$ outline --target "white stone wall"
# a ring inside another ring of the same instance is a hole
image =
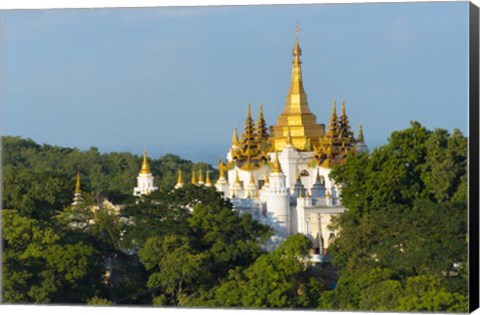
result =
[[[137,178],[137,186],[134,190],[134,195],[137,196],[144,194],[150,193],[158,189],[159,188],[154,186],[154,177],[150,174],[139,174]]]

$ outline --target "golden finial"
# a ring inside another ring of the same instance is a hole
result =
[[[296,182],[301,183],[301,178],[300,173],[297,167],[296,174]]]
[[[80,171],[78,170],[77,169],[76,180],[76,186],[75,193],[80,193],[81,191],[80,175]]]
[[[335,115],[336,117],[336,100],[334,97],[333,101],[332,110],[332,116],[333,116]]]
[[[234,190],[232,193],[232,198],[236,198],[236,195]]]
[[[220,172],[219,179],[225,178],[224,170],[223,165],[223,164],[219,158],[218,164],[219,172]]]
[[[326,195],[327,198],[330,198],[331,196],[330,190],[327,190]]]
[[[143,157],[143,161],[142,166],[140,172],[140,174],[149,174],[151,173],[147,160],[147,154],[145,149],[144,148]]]
[[[259,121],[261,119],[263,119],[263,107],[262,103],[260,103],[259,117]]]
[[[279,161],[278,155],[278,151],[275,151],[275,160],[272,169],[272,173],[282,173],[282,169],[280,164]]]
[[[359,128],[357,140],[358,143],[364,143],[364,139],[363,130],[361,122],[359,124]]]
[[[303,198],[302,193],[302,188],[300,188],[299,191],[298,198]]]
[[[247,198],[251,198],[250,190],[248,190],[247,193]]]
[[[310,198],[310,195],[308,190],[306,190],[306,198]]]
[[[255,184],[253,173],[254,172],[250,171],[250,182],[248,183],[252,184]]]
[[[195,172],[192,168],[192,174],[191,183],[195,185],[197,184],[197,183],[195,175]]]
[[[298,37],[299,32],[303,29],[300,28],[299,22],[297,19],[296,30],[296,36]]]
[[[320,182],[320,179],[319,170],[317,167],[316,181],[316,182]]]
[[[206,177],[205,184],[207,187],[211,186],[211,181],[209,176],[209,172],[207,168],[206,173]]]
[[[197,183],[199,184],[203,184],[204,183],[203,178],[203,174],[201,170],[201,168],[198,172],[198,179]]]
[[[296,59],[300,56],[301,56],[302,52],[300,48],[298,39],[298,35],[301,30],[301,29],[297,20],[296,30],[295,28],[296,34],[296,39],[293,51],[292,53],[296,58],[295,62],[298,64],[300,63],[299,60]]]
[[[342,116],[346,116],[345,105],[345,101],[342,97]]]
[[[247,114],[247,118],[251,118],[251,105],[249,101],[248,105]]]
[[[259,199],[259,194],[258,190],[256,190],[254,195],[255,199]]]
[[[239,145],[239,141],[238,137],[237,128],[234,128],[234,132],[232,141],[232,145],[236,145],[237,146]]]
[[[183,185],[183,181],[181,167],[179,166],[178,170],[178,174],[177,185]]]

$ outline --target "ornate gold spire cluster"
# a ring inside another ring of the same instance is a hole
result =
[[[191,184],[196,185],[200,185],[198,186],[204,185],[208,187],[212,187],[212,183],[210,177],[208,167],[205,174],[205,181],[204,183],[203,177],[203,173],[201,169],[196,172],[194,171],[196,170],[192,169],[191,182]],[[181,168],[179,166],[178,173],[178,179],[175,188],[180,188],[184,186]],[[221,174],[220,176],[224,176],[224,174],[222,170],[220,170]],[[196,175],[196,174],[198,174],[198,181]]]
[[[278,118],[277,125],[273,127],[273,134],[270,141],[272,145],[272,150],[277,150],[281,151],[287,143],[288,132],[290,131],[293,146],[299,151],[309,150],[312,143],[317,143],[321,135],[323,135],[325,127],[323,124],[317,124],[315,115],[311,113],[308,104],[307,97],[303,85],[302,73],[300,56],[303,54],[299,44],[298,35],[300,28],[297,22],[295,45],[292,52],[293,56],[293,64],[290,90],[287,96],[283,112]]]
[[[268,159],[267,152],[268,154],[268,130],[267,125],[263,117],[263,112],[262,105],[260,105],[260,111],[258,120],[256,126],[255,125],[251,113],[251,105],[248,104],[247,116],[243,133],[239,141],[236,129],[234,131],[234,136],[232,141],[231,154],[232,158],[237,166],[242,169],[245,170],[257,169],[266,163]]]
[[[337,117],[336,108],[336,100],[333,100],[332,111],[327,131],[324,136],[319,139],[319,143],[314,150],[314,156],[317,162],[320,166],[329,167],[334,164],[343,162],[347,154],[353,150],[354,146],[354,141],[345,108],[345,102],[342,100],[342,114],[340,118]]]
[[[333,164],[343,162],[347,154],[355,150],[357,143],[364,143],[363,134],[361,124],[359,128],[358,140],[354,138],[345,106],[346,101],[342,100],[341,116],[337,116],[336,100],[334,100],[328,127],[324,124],[317,124],[316,117],[310,110],[303,84],[301,61],[302,52],[299,42],[299,34],[301,30],[297,22],[295,42],[292,52],[293,56],[291,82],[283,111],[278,118],[277,125],[268,127],[265,121],[262,104],[260,108],[258,120],[255,126],[251,113],[251,107],[248,103],[247,116],[243,132],[240,138],[235,128],[230,153],[232,160],[224,164],[219,162],[219,170],[229,170],[236,166],[245,171],[258,169],[268,161],[267,153],[281,151],[285,148],[294,148],[298,151],[314,152],[314,159],[309,163],[329,168]],[[274,164],[272,169],[276,169]]]

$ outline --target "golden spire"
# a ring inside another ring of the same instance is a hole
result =
[[[259,191],[257,190],[255,190],[254,198],[257,199],[259,198]]]
[[[332,112],[330,118],[327,134],[331,134],[333,136],[338,136],[339,132],[338,120],[337,116],[336,103],[336,99],[333,99],[332,108]]]
[[[197,184],[197,183],[195,175],[195,172],[192,168],[192,174],[191,183],[195,185]]]
[[[332,112],[331,117],[337,117],[336,110],[336,99],[334,98],[332,106]]]
[[[297,22],[295,44],[292,52],[293,56],[293,63],[290,88],[286,100],[283,112],[277,119],[277,125],[273,126],[270,143],[272,143],[272,150],[282,150],[286,143],[287,127],[294,128],[296,137],[293,140],[293,145],[296,149],[304,151],[309,138],[312,143],[318,142],[319,138],[324,132],[324,125],[316,123],[316,116],[312,114],[309,108],[306,94],[303,85],[302,73],[300,56],[303,54],[299,44],[298,34],[301,30]]]
[[[257,124],[257,137],[260,139],[267,139],[269,135],[268,132],[268,128],[266,122],[264,118],[263,112],[263,108],[262,104],[260,104],[259,119],[258,117]]]
[[[318,182],[322,181],[320,180],[319,169],[317,168],[316,180],[314,181]]]
[[[252,154],[254,150],[256,134],[254,125],[253,121],[251,117],[251,105],[252,104],[248,103],[247,118],[246,118],[244,130],[242,134],[241,141],[240,143],[243,149],[242,154],[246,156],[246,157],[250,157]]]
[[[198,172],[198,179],[197,183],[199,184],[203,184],[204,183],[203,178],[203,174],[201,168]]]
[[[206,172],[206,176],[205,185],[208,187],[212,185],[209,175],[209,172],[207,168]]]
[[[80,175],[80,171],[78,170],[77,169],[76,180],[76,186],[73,201],[72,206],[77,206],[84,201],[83,200],[81,193]]]
[[[179,166],[178,170],[178,174],[177,185],[183,185],[183,181],[181,167]]]
[[[327,190],[326,195],[327,198],[330,198],[331,196],[330,190]]]
[[[361,122],[359,124],[359,128],[357,140],[358,143],[364,143],[364,139],[363,130]]]
[[[234,132],[232,141],[232,145],[238,146],[239,145],[239,141],[238,137],[237,128],[234,128]]]
[[[240,184],[238,173],[237,169],[236,171],[235,184]]]
[[[143,161],[142,166],[140,172],[140,174],[149,174],[151,173],[147,160],[147,154],[145,148],[144,150],[143,157]]]
[[[282,169],[280,164],[279,161],[278,155],[278,151],[275,151],[275,160],[272,169],[272,173],[282,173]]]
[[[225,178],[224,170],[223,165],[223,164],[219,158],[218,164],[219,172],[220,172],[219,179]]]
[[[306,191],[306,198],[310,198],[310,195],[307,189]]]
[[[81,189],[80,176],[80,172],[78,169],[76,176],[76,186],[75,193],[81,193]]]
[[[300,56],[302,55],[302,51],[300,47],[298,38],[298,34],[300,30],[299,26],[297,23],[296,34],[296,38],[292,54],[294,56],[292,72],[291,83],[291,87],[289,93],[287,97],[287,101],[284,112],[295,113],[304,113],[310,112],[308,106],[306,95],[303,85],[302,73]]]
[[[351,146],[351,145],[353,134],[350,127],[348,117],[346,114],[345,105],[345,101],[346,100],[342,99],[342,111],[340,119],[339,118],[340,137],[342,141],[342,146],[344,147],[344,151],[347,152]]]
[[[300,187],[299,191],[298,198],[303,198],[302,193],[302,188]]]
[[[249,183],[251,184],[255,184],[253,173],[254,172],[250,171],[250,179]]]

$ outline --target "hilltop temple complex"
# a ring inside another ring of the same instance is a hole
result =
[[[330,170],[333,165],[344,162],[348,153],[367,151],[361,124],[355,138],[347,115],[345,101],[341,102],[341,114],[337,117],[337,103],[333,101],[330,117],[327,125],[317,122],[317,118],[310,110],[303,84],[301,61],[302,52],[298,38],[299,27],[297,27],[296,38],[292,53],[293,57],[291,84],[282,113],[278,117],[276,125],[268,127],[264,117],[262,105],[260,105],[258,117],[255,123],[252,116],[250,103],[248,106],[244,129],[240,136],[234,128],[232,142],[224,161],[219,161],[218,165],[220,176],[214,185],[216,189],[230,199],[238,211],[251,213],[259,220],[272,226],[280,240],[294,233],[303,233],[314,241],[315,254],[321,259],[326,255],[328,246],[338,233],[329,226],[332,217],[345,211],[340,200],[341,185],[332,181],[329,177]],[[147,194],[158,188],[153,186],[153,179],[144,151],[144,158],[134,195]],[[197,185],[213,186],[208,171],[203,178],[203,172],[199,171],[198,176],[193,172],[190,183]],[[183,176],[180,168],[176,189],[183,187]]]

